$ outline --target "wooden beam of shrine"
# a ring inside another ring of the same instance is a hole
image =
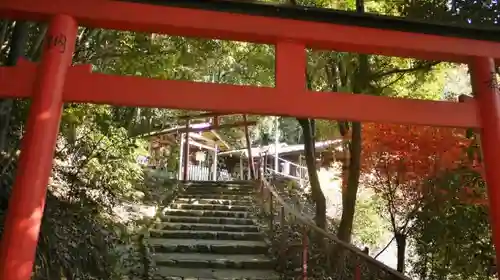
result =
[[[193,128],[188,128],[187,132],[200,132],[230,128],[240,127],[249,126],[253,126],[257,124],[257,122],[255,121],[251,121],[249,122],[238,122],[225,124],[215,125],[211,125],[207,127]],[[185,128],[181,128],[175,131],[178,131],[176,132],[185,133],[186,132]]]
[[[248,126],[252,126],[257,124],[257,122],[253,121],[251,122],[239,122],[224,124],[216,125],[212,125],[204,127],[191,127],[187,129],[184,127],[180,126],[176,128],[172,128],[165,131],[154,132],[150,134],[146,136],[156,136],[166,134],[193,132],[203,132],[210,131],[214,134],[214,130],[237,127]],[[190,137],[192,136],[190,133]],[[220,139],[220,135],[218,138]]]
[[[214,145],[217,143],[214,140],[207,138],[202,135],[194,133],[189,135],[191,138],[201,140],[207,142],[209,144]]]
[[[237,113],[229,113],[211,112],[205,112],[207,113],[202,113],[195,115],[187,115],[176,117],[180,120],[184,120],[188,119],[193,120],[208,118],[213,117],[220,117],[234,115]]]
[[[175,142],[170,140],[152,140],[155,142],[161,145],[170,145],[175,144]]]
[[[291,41],[305,45],[310,48],[391,56],[412,57],[422,59],[467,62],[473,57],[485,57],[500,58],[500,43],[481,40],[394,30],[319,22],[214,11],[162,6],[118,1],[100,0],[1,0],[0,5],[0,18],[33,21],[46,21],[58,13],[74,17],[80,25],[97,28],[128,30],[142,32],[151,32],[182,36],[231,40],[273,44],[283,41]]]
[[[335,120],[366,121],[388,123],[475,128],[480,127],[475,100],[463,103],[393,98],[358,94],[323,92],[313,92],[298,88],[275,88],[206,83],[172,80],[162,80],[131,76],[121,76],[90,73],[91,66],[76,66],[69,69],[63,97],[65,102],[108,104],[123,106],[157,107],[179,109],[234,112],[261,115],[276,115]],[[32,90],[36,69],[36,64],[21,61],[16,67],[0,67],[0,89],[11,89],[6,92],[0,92],[1,97],[30,97]]]
[[[189,144],[193,146],[194,146],[208,150],[213,151],[217,150],[213,147],[208,146],[200,143],[193,140],[189,140]]]
[[[229,150],[233,149],[232,148],[230,144],[229,146],[229,143],[222,138],[215,130],[211,130],[211,133],[218,138],[218,142],[219,141]]]

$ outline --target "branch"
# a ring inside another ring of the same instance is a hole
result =
[[[382,250],[377,253],[374,257],[374,259],[377,259],[383,252],[387,250],[387,249],[394,240],[395,238],[394,234],[393,237],[391,239]]]
[[[398,232],[396,218],[395,219],[395,214],[393,211],[393,209],[395,209],[394,203],[394,199],[395,199],[393,195],[391,179],[388,171],[387,173],[387,185],[388,189],[387,198],[388,198],[387,205],[391,223],[394,233]]]
[[[408,226],[410,222],[413,218],[419,211],[420,210],[420,206],[422,206],[423,202],[424,196],[422,195],[419,200],[419,203],[416,203],[413,208],[406,216],[406,220],[404,224],[400,228],[400,232],[404,232],[406,235],[408,232]]]
[[[37,60],[39,56],[41,47],[44,39],[47,32],[48,28],[47,24],[44,24],[40,26],[40,30],[39,33],[33,43],[29,56],[32,60]]]
[[[382,86],[377,88],[378,90],[382,90],[386,88],[391,86],[399,81],[403,78],[405,77],[405,73],[399,73],[398,77],[386,84]]]
[[[73,55],[75,60],[79,60],[82,52],[87,48],[86,44],[92,37],[97,36],[101,33],[102,29],[91,29],[87,28],[77,37],[76,47]]]
[[[385,72],[381,72],[374,74],[370,77],[370,80],[375,80],[387,77],[388,76],[395,74],[404,74],[409,73],[414,71],[425,70],[430,70],[435,66],[439,64],[441,62],[425,62],[411,68],[403,68],[405,69],[398,68],[389,70]]]
[[[234,65],[241,66],[241,64],[243,60],[248,58],[257,48],[260,45],[253,45],[246,55],[243,55],[238,58],[233,64]],[[216,82],[220,82],[230,74],[234,73],[238,73],[241,74],[241,67],[239,67],[235,70],[227,71],[225,72],[219,71],[218,79],[220,79]]]
[[[11,24],[11,22],[7,20],[2,20],[4,21],[0,21],[0,50],[4,48],[3,47],[6,41],[7,41],[9,25]]]

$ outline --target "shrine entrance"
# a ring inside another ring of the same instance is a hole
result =
[[[59,125],[62,105],[66,102],[108,104],[128,106],[158,107],[265,115],[278,115],[337,120],[384,122],[424,125],[475,128],[481,131],[489,194],[493,235],[498,260],[500,256],[500,174],[496,170],[500,165],[500,100],[494,77],[495,60],[500,59],[500,41],[499,31],[454,27],[367,15],[358,15],[293,7],[230,3],[226,1],[166,1],[164,6],[148,3],[102,0],[2,0],[0,4],[0,18],[49,22],[42,59],[39,65],[22,60],[14,67],[0,67],[0,98],[30,98],[32,102],[22,147],[17,175],[11,197],[0,251],[0,278],[4,280],[29,280],[31,275]],[[91,66],[84,65],[70,66],[79,25],[91,27],[147,32],[272,44],[276,45],[276,68],[275,87],[260,87],[149,79],[137,77],[108,75],[92,72]],[[432,101],[407,100],[347,93],[313,92],[307,89],[305,76],[306,62],[306,48],[322,49],[456,62],[469,64],[475,98],[463,103]],[[237,11],[249,11],[245,15]]]

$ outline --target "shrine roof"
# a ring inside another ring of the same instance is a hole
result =
[[[287,154],[300,153],[304,151],[304,144],[299,144],[289,145],[285,143],[279,143],[279,155]],[[265,154],[272,155],[275,153],[275,145],[274,144],[258,147],[252,147],[252,156],[255,158],[260,157],[261,154]],[[317,151],[321,151],[333,146],[339,146],[342,142],[341,138],[340,139],[332,140],[317,142],[315,143],[315,147]],[[246,157],[247,153],[247,148],[243,149],[239,149],[219,153],[219,156],[227,156],[242,155]]]
[[[209,131],[194,132],[190,133],[190,138],[197,140],[215,142],[220,151],[226,151],[232,148],[219,133],[214,130],[207,130]],[[138,136],[142,138],[147,138],[158,137],[164,135],[172,135],[182,133],[186,130],[186,125],[177,125],[164,129],[151,132]],[[200,122],[202,123],[193,123],[189,125],[190,129],[196,129],[210,127],[211,123]],[[207,142],[203,144],[208,144]]]

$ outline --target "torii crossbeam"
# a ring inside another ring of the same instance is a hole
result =
[[[19,63],[16,67],[0,68],[0,97],[32,98],[32,104],[24,138],[14,187],[9,206],[0,251],[0,280],[30,280],[61,114],[63,102],[82,102],[134,106],[163,107],[221,112],[280,115],[316,118],[400,123],[442,126],[481,128],[492,220],[494,242],[497,248],[497,259],[500,259],[500,172],[494,170],[500,167],[500,100],[492,75],[495,59],[500,59],[500,42],[488,41],[489,38],[500,38],[498,30],[470,30],[453,36],[445,36],[441,33],[424,34],[415,32],[420,24],[412,23],[414,32],[367,24],[363,27],[330,22],[326,19],[312,21],[299,17],[251,15],[199,9],[105,0],[1,0],[0,5],[0,18],[50,22],[41,62],[37,65],[26,62]],[[276,87],[259,87],[213,84],[182,81],[168,81],[92,73],[89,66],[70,66],[75,42],[78,25],[103,28],[161,33],[176,35],[276,44]],[[306,47],[310,48],[468,63],[472,70],[472,82],[476,99],[463,103],[408,100],[344,93],[311,92],[307,90],[305,78],[306,60]],[[406,21],[399,20],[395,25],[409,25]]]

